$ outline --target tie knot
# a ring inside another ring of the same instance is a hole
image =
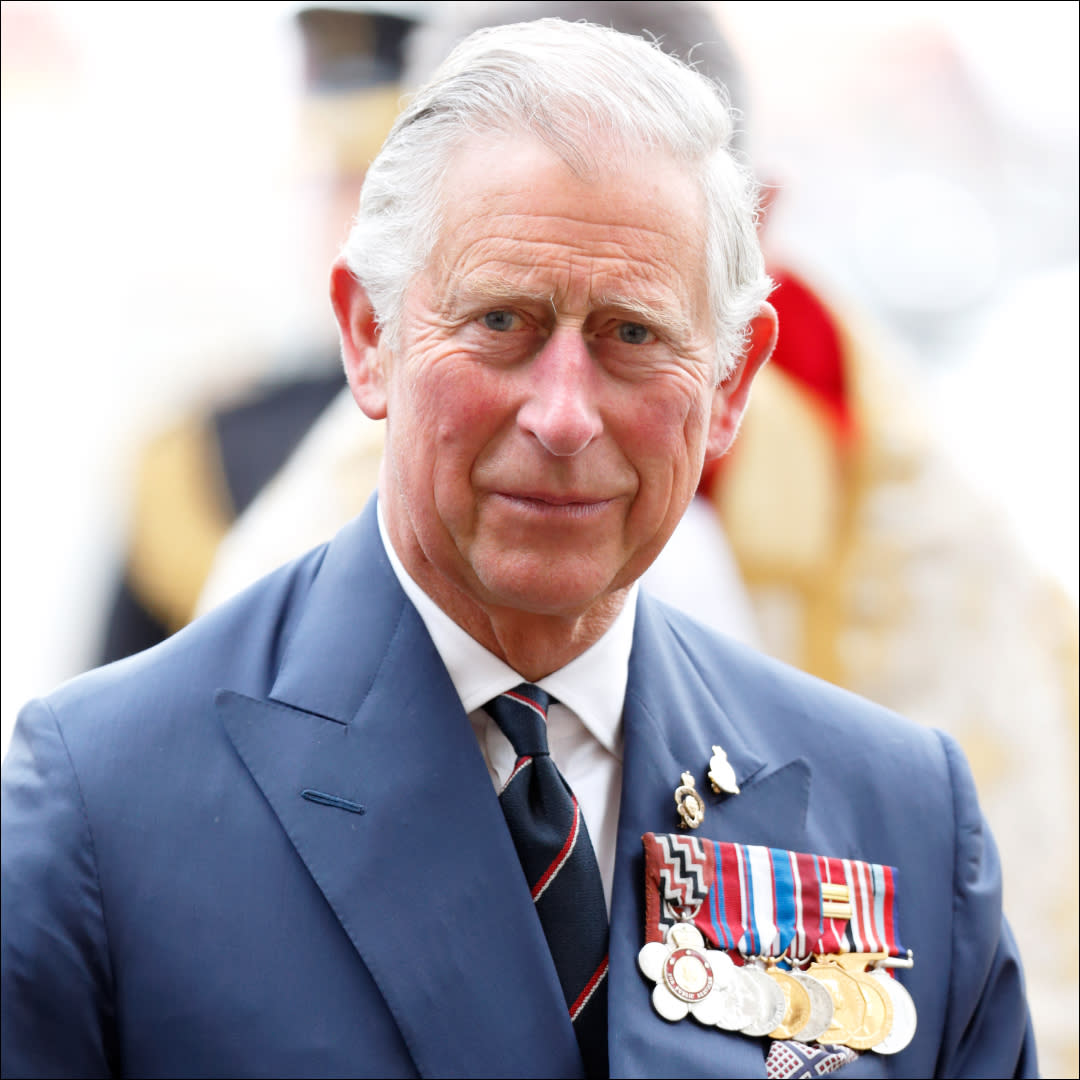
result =
[[[502,694],[488,703],[487,709],[519,757],[548,754],[546,719],[551,699],[547,693],[535,685],[524,683]]]

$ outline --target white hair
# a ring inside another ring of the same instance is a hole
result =
[[[346,263],[368,293],[380,328],[395,343],[407,288],[425,264],[438,238],[444,193],[442,179],[452,155],[468,136],[525,130],[540,140],[579,177],[592,178],[621,159],[659,151],[685,167],[699,179],[705,202],[705,243],[709,301],[714,323],[718,379],[728,374],[743,348],[749,323],[771,289],[756,236],[758,188],[749,170],[732,151],[733,121],[723,89],[650,42],[592,24],[547,19],[480,30],[460,43],[400,115],[365,178],[358,214],[343,251]]]

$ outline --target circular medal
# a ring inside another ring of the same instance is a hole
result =
[[[754,981],[759,995],[759,1011],[752,1021],[741,1029],[743,1033],[754,1037],[766,1035],[773,1030],[782,1022],[786,1009],[786,1002],[782,991],[777,983],[759,968],[746,966],[742,970],[745,975]]]
[[[708,949],[704,955],[712,970],[713,980],[711,991],[704,997],[689,1006],[690,1012],[694,1019],[708,1027],[716,1026],[722,1011],[719,995],[721,985],[726,986],[729,980],[729,973],[724,970],[723,960],[731,965],[730,958],[724,953]]]
[[[805,1026],[793,1034],[792,1038],[800,1042],[810,1042],[818,1039],[831,1025],[834,1012],[834,1004],[826,987],[816,979],[803,972],[793,970],[792,975],[807,991],[810,1002],[810,1017]]]
[[[663,965],[663,982],[675,997],[688,1004],[701,1002],[713,989],[714,977],[711,966],[703,953],[691,948],[675,948],[668,956]]]
[[[915,1006],[910,994],[904,986],[886,972],[879,969],[870,972],[870,976],[884,988],[892,1001],[893,1009],[893,1020],[892,1029],[886,1038],[871,1048],[876,1052],[883,1054],[895,1054],[907,1047],[914,1036],[917,1025],[917,1015]]]
[[[706,955],[712,967],[714,979],[714,992],[725,987],[729,984],[737,970],[730,956],[724,951],[706,949]]]
[[[848,972],[856,982],[866,1003],[866,1009],[863,1020],[857,1029],[848,1036],[847,1045],[855,1050],[867,1050],[884,1040],[890,1033],[893,1021],[893,1010],[891,998],[885,989],[865,971]]]
[[[713,993],[718,1005],[717,1027],[730,1031],[741,1031],[757,1017],[761,1010],[760,996],[754,980],[746,977],[745,969],[736,967],[732,964],[728,983]]]
[[[662,979],[664,962],[669,952],[669,946],[661,942],[649,942],[644,945],[638,954],[638,967],[646,977],[654,982],[658,982]]]
[[[771,966],[765,973],[779,986],[785,1000],[785,1012],[780,1024],[768,1033],[770,1038],[779,1039],[792,1039],[795,1033],[801,1031],[810,1018],[811,1008],[808,991],[790,973]]]
[[[859,1029],[865,1017],[866,1001],[853,977],[835,962],[819,961],[810,966],[807,973],[824,985],[832,1000],[835,1011],[829,1027],[817,1038],[820,1043],[838,1043],[846,1046],[851,1035]]]

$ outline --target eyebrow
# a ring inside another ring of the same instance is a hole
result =
[[[599,296],[596,303],[598,307],[611,309],[637,316],[645,323],[676,337],[688,337],[692,331],[691,321],[677,309],[676,305],[661,299],[648,299],[617,293],[606,293]]]
[[[676,338],[689,336],[692,331],[691,321],[677,309],[677,305],[665,299],[640,297],[618,292],[605,292],[596,297],[592,306],[599,309],[611,309],[636,317],[646,324]],[[516,285],[500,276],[470,278],[467,290],[470,302],[505,302],[537,304],[557,310],[551,293]],[[452,299],[456,304],[463,301],[462,291],[456,289]]]

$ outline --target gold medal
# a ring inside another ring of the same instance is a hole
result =
[[[848,1041],[862,1026],[866,1012],[866,1001],[857,982],[836,961],[835,957],[822,957],[810,965],[807,973],[824,985],[833,999],[834,1011],[832,1023],[819,1037],[818,1041],[822,1043],[839,1043],[848,1046]]]
[[[766,975],[774,980],[780,988],[785,1002],[785,1011],[781,1023],[767,1034],[772,1039],[791,1039],[806,1026],[811,1016],[811,1003],[809,994],[805,987],[788,972],[781,970],[775,966],[775,960],[768,964]]]
[[[862,1022],[850,1035],[845,1043],[853,1049],[862,1050],[869,1049],[884,1041],[891,1032],[894,1012],[891,998],[888,993],[865,969],[867,962],[884,958],[884,953],[870,954],[848,954],[837,958],[838,962],[857,983],[866,1005],[866,1009]]]
[[[866,1050],[885,1040],[891,1031],[893,1020],[893,1008],[891,999],[888,994],[867,972],[848,972],[857,982],[866,1003],[866,1010],[862,1024],[847,1040],[847,1046],[857,1050]]]

